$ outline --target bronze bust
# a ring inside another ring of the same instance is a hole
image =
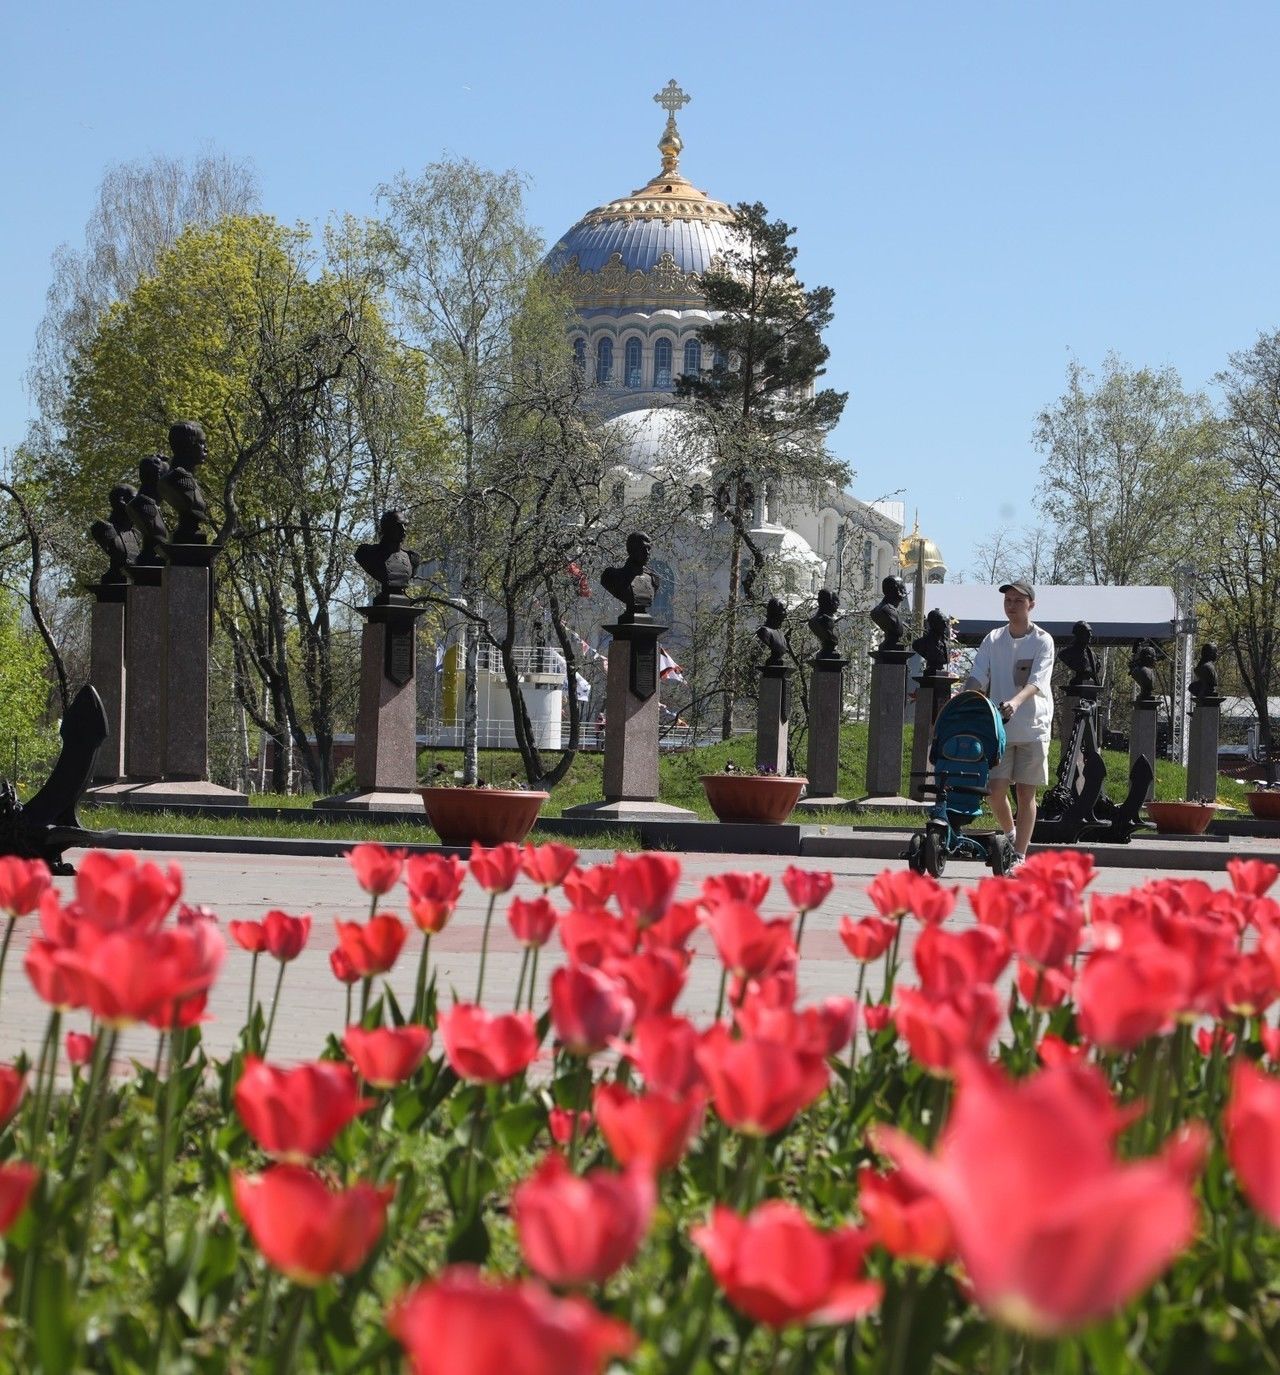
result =
[[[1072,639],[1058,657],[1060,662],[1071,671],[1072,676],[1066,686],[1068,691],[1081,687],[1096,687],[1099,683],[1099,668],[1097,654],[1091,647],[1092,637],[1092,628],[1086,621],[1077,621],[1072,627]]]
[[[647,566],[653,543],[643,532],[632,532],[626,540],[627,560],[623,565],[604,568],[600,577],[601,586],[625,606],[618,618],[619,623],[628,623],[639,617],[648,618],[649,610],[660,585],[659,577]]]
[[[913,642],[912,649],[923,659],[923,675],[939,676],[945,673],[950,657],[951,626],[948,617],[940,610],[935,608],[927,614],[925,632]]]
[[[906,584],[895,575],[889,575],[882,580],[882,599],[869,613],[871,621],[882,631],[884,637],[876,652],[904,651],[903,628],[898,608],[906,598]]]
[[[157,567],[163,564],[157,547],[168,541],[168,529],[160,507],[160,480],[168,469],[168,463],[162,456],[152,455],[141,460],[139,489],[128,505],[129,516],[139,541],[139,549],[133,563],[140,567]]]
[[[375,605],[407,601],[405,591],[419,563],[417,552],[402,548],[407,529],[398,510],[389,510],[380,518],[378,542],[359,545],[354,553],[356,561],[369,577],[380,585],[374,600]]]
[[[134,561],[139,551],[139,538],[133,527],[129,507],[136,494],[135,489],[127,484],[117,484],[111,488],[109,495],[111,513],[108,519],[94,521],[89,529],[90,536],[108,558],[108,567],[101,577],[100,583],[118,585],[126,582],[125,568]]]
[[[787,608],[777,597],[769,599],[766,607],[765,622],[755,630],[755,635],[770,653],[763,667],[767,669],[776,669],[784,667],[784,660],[787,649],[787,641],[783,627]]]
[[[1197,702],[1207,699],[1212,700],[1218,697],[1218,676],[1216,666],[1218,650],[1215,644],[1208,642],[1201,646],[1199,658],[1194,670],[1194,677],[1189,689],[1190,694]]]
[[[822,588],[817,595],[817,612],[808,621],[808,628],[818,641],[820,646],[815,658],[823,660],[840,659],[840,655],[836,625],[839,603],[837,594],[829,588]]]
[[[209,512],[194,470],[207,459],[207,444],[203,428],[193,421],[181,421],[170,426],[168,440],[173,458],[158,482],[162,498],[178,513],[178,521],[170,542],[177,544],[204,544],[208,540],[200,527],[209,524]]]

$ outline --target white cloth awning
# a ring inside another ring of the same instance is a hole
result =
[[[1082,620],[1091,624],[1095,644],[1127,643],[1144,638],[1165,642],[1174,638],[1178,612],[1173,589],[1166,586],[1039,585],[1031,620],[1058,640],[1069,639],[1074,622]],[[987,632],[1005,623],[1002,595],[997,587],[974,584],[948,583],[925,585],[925,610],[939,609],[956,622],[956,637],[965,642],[978,642]]]

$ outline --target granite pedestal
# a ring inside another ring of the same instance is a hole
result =
[[[126,680],[123,784],[130,793],[142,785],[161,780],[164,770],[164,611],[161,567],[130,567],[125,607]]]
[[[1188,745],[1186,796],[1188,800],[1215,801],[1217,796],[1220,705],[1224,699],[1219,696],[1196,698],[1191,712]]]
[[[421,813],[423,805],[417,790],[416,726],[417,718],[415,623],[424,611],[402,599],[358,608],[365,621],[362,631],[360,693],[354,756],[356,783],[354,791],[317,800],[313,805],[318,809],[336,808]]]
[[[883,799],[900,799],[904,807],[912,804],[902,797],[902,752],[907,682],[907,663],[911,651],[901,650],[873,652],[873,665],[871,674],[866,781],[867,798],[879,802]]]
[[[782,666],[765,666],[761,670],[757,709],[756,770],[769,770],[782,776],[788,773],[788,746],[791,693],[790,670]]]
[[[124,751],[126,684],[126,641],[125,636],[127,583],[98,583],[90,587],[95,599],[91,614],[90,681],[101,699],[107,721],[108,735],[96,755],[91,781],[94,787],[116,785],[125,775]]]
[[[1133,704],[1130,732],[1130,745],[1129,754],[1131,766],[1139,758],[1145,756],[1155,770],[1157,755],[1157,722],[1158,702],[1138,699]],[[1149,800],[1154,790],[1153,784],[1142,801]]]
[[[926,786],[931,780],[928,758],[933,726],[941,710],[950,699],[957,677],[945,674],[926,674],[917,680],[911,763],[910,797],[917,801],[932,801],[932,795],[926,791]]]
[[[848,806],[848,800],[837,793],[840,750],[840,729],[843,713],[843,672],[849,661],[843,658],[823,658],[816,656],[809,660],[810,665],[807,755],[805,772],[808,780],[806,795],[795,805],[798,811],[816,811]]]
[[[642,615],[634,620],[604,627],[614,639],[608,655],[603,782],[604,800],[567,809],[565,815],[621,820],[671,819],[695,816],[691,811],[659,802],[659,750],[658,637],[668,629]]]

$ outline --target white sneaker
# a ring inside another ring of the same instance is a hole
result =
[[[1025,861],[1025,857],[1015,852],[1009,860],[1005,871],[1006,875],[1014,873]]]

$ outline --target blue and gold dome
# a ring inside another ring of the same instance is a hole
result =
[[[548,256],[548,266],[568,288],[579,322],[572,339],[581,363],[607,393],[606,408],[620,412],[659,404],[673,393],[675,375],[706,366],[696,332],[710,321],[700,277],[733,243],[734,214],[730,207],[694,186],[678,171],[682,144],[674,113],[690,99],[673,80],[654,99],[669,112],[659,145],[663,169],[644,186],[587,213],[559,240]]]

